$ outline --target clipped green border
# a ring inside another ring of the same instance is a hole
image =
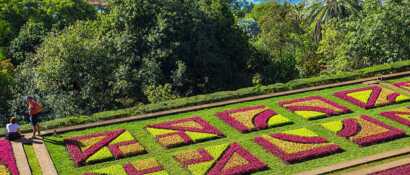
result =
[[[31,171],[32,175],[42,175],[42,171],[38,160],[37,158],[32,144],[23,144],[24,152],[25,150],[26,155]]]

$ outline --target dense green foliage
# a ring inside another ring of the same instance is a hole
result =
[[[377,64],[410,59],[410,30],[408,26],[410,18],[410,2],[403,0],[388,0],[381,3],[377,0],[360,2],[352,0],[338,1],[328,0],[302,4],[291,4],[272,1],[256,5],[239,0],[110,0],[106,11],[98,13],[96,9],[82,0],[0,0],[0,49],[12,64],[6,69],[1,65],[1,92],[0,117],[3,122],[6,116],[23,114],[24,110],[21,96],[32,95],[45,104],[50,117],[60,117],[79,114],[88,115],[95,112],[130,107],[150,103],[156,103],[178,98],[219,91],[231,90],[250,86],[286,82],[293,79],[343,71],[349,71]]]

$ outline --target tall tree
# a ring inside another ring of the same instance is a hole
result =
[[[319,41],[321,38],[322,25],[332,19],[340,19],[345,18],[351,15],[356,13],[361,10],[361,0],[323,0],[316,3],[311,4],[308,8],[309,12],[307,19],[308,24],[314,25],[314,36],[316,41]]]

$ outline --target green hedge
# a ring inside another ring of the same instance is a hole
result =
[[[215,102],[226,100],[252,96],[265,94],[301,88],[333,83],[361,78],[381,75],[396,72],[410,70],[410,60],[403,61],[369,67],[366,68],[348,72],[342,72],[334,74],[322,75],[316,77],[292,80],[287,83],[278,83],[270,85],[249,87],[240,89],[233,91],[223,91],[207,94],[188,97],[152,104],[141,105],[130,108],[111,111],[100,112],[89,116],[70,116],[49,121],[43,122],[41,125],[47,129],[57,128],[62,126],[66,126],[89,123],[101,120],[106,120],[115,118],[131,116],[141,114],[166,110],[189,106]],[[23,125],[23,131],[30,131],[30,127],[27,125]],[[0,131],[0,135],[2,135],[4,131]]]

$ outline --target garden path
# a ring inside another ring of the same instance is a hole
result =
[[[43,140],[36,139],[36,142],[33,142],[33,147],[36,154],[37,158],[40,163],[40,165],[43,175],[58,175],[58,174],[52,161],[45,144],[44,144]]]
[[[405,165],[409,165],[410,163],[410,158],[406,158],[390,162],[380,165],[375,166],[368,168],[361,169],[353,172],[351,172],[348,174],[355,175],[360,175],[376,173],[381,171],[386,170],[393,168],[399,167]]]
[[[384,159],[391,157],[397,156],[410,153],[410,147],[407,147],[400,149],[386,152],[370,156],[365,157],[358,159],[350,161],[343,162],[329,166],[299,173],[296,175],[313,175],[324,174],[343,169],[356,166],[370,162],[376,161]],[[397,166],[397,164],[394,164],[390,165],[389,163],[385,163],[387,164],[376,166],[378,167],[374,167],[374,172],[391,168],[390,166],[395,165],[394,167],[398,167]],[[363,170],[359,170],[359,171],[355,173],[363,174]],[[407,161],[407,163],[410,163],[410,161]],[[375,169],[378,168],[380,169]],[[367,174],[369,173],[364,173]]]
[[[31,171],[26,155],[23,147],[23,143],[21,142],[11,142],[13,150],[14,155],[16,160],[17,167],[20,173],[20,174],[25,175],[31,175]]]

